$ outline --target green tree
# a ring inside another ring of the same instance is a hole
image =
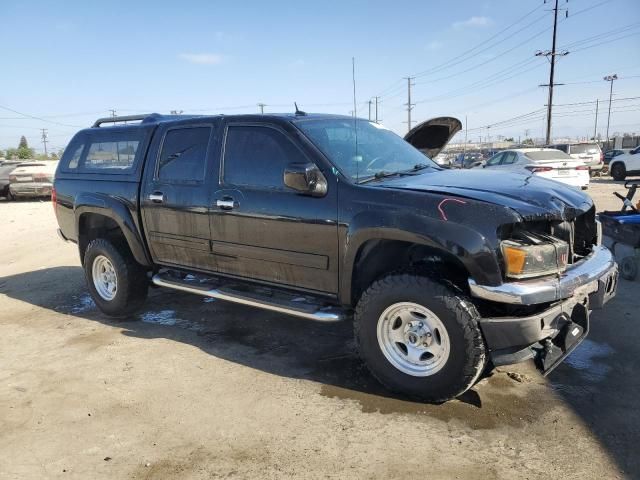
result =
[[[506,138],[505,141],[506,142],[514,142],[514,138],[512,137],[508,137],[510,138]]]
[[[20,159],[29,159],[34,158],[34,151],[32,148],[26,147],[19,147],[16,152],[17,157]]]
[[[25,136],[23,134],[20,139],[18,148],[20,149],[23,148],[28,148],[28,143]]]
[[[526,138],[522,143],[525,145],[534,145],[534,143],[532,139],[530,138]]]
[[[10,148],[6,150],[6,158],[9,159],[17,159],[18,157],[16,148]]]
[[[5,152],[1,150],[0,151],[0,158],[6,158],[5,156]]]

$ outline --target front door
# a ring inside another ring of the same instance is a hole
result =
[[[210,254],[209,237],[209,211],[211,191],[210,185],[216,160],[213,145],[215,137],[217,122],[192,125],[175,126],[159,131],[150,151],[158,152],[154,161],[148,164],[141,201],[142,209],[147,238],[153,258],[158,263],[166,265],[187,266],[209,271],[214,268]]]
[[[337,191],[335,177],[324,172],[329,181],[328,192],[324,197],[316,198],[300,194],[284,185],[283,178],[285,168],[288,164],[312,161],[286,131],[274,124],[258,123],[230,122],[226,123],[222,163],[218,186],[212,198],[211,225],[211,250],[219,272],[297,288],[313,290],[329,293],[338,293]]]

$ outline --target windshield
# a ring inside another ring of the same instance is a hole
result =
[[[439,169],[436,163],[423,154],[393,132],[378,124],[364,120],[354,120],[346,118],[334,118],[332,119],[306,119],[297,121],[296,124],[342,173],[357,182],[369,178],[422,168],[430,168]]]
[[[571,146],[571,153],[576,154],[593,154],[600,153],[600,147],[596,144],[577,144]]]
[[[574,161],[573,157],[559,150],[541,150],[539,151],[534,151],[526,152],[525,156],[532,160],[536,161],[551,160],[569,160]]]

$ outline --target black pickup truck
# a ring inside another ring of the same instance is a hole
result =
[[[563,184],[530,175],[443,170],[424,153],[435,155],[459,128],[459,122],[445,118],[418,125],[404,139],[375,123],[350,117],[299,112],[293,114],[225,116],[165,116],[156,114],[102,119],[74,136],[64,153],[55,177],[53,201],[61,238],[77,243],[89,290],[99,308],[107,315],[126,318],[143,304],[150,284],[271,310],[315,321],[353,320],[358,351],[375,377],[390,389],[429,401],[444,401],[467,391],[486,368],[533,358],[541,371],[547,374],[573,350],[588,333],[590,310],[600,308],[616,293],[617,265],[601,241],[594,205],[588,196]]]

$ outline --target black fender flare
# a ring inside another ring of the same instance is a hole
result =
[[[108,195],[93,193],[81,193],[75,198],[74,207],[76,234],[78,239],[80,238],[80,224],[82,216],[86,214],[98,214],[109,218],[116,222],[122,232],[133,255],[136,261],[144,266],[151,267],[152,262],[144,242],[141,234],[128,206],[122,201]]]
[[[398,217],[387,218],[381,223],[381,213],[377,212],[366,212],[357,216],[349,226],[342,261],[343,269],[340,276],[340,296],[342,303],[350,303],[353,275],[358,254],[365,243],[371,240],[396,240],[429,247],[433,249],[456,257],[466,269],[471,277],[479,283],[489,285],[500,285],[502,281],[502,273],[491,239],[486,238],[483,234],[468,226],[453,222],[444,222],[433,217],[412,215],[410,222],[398,221]]]

